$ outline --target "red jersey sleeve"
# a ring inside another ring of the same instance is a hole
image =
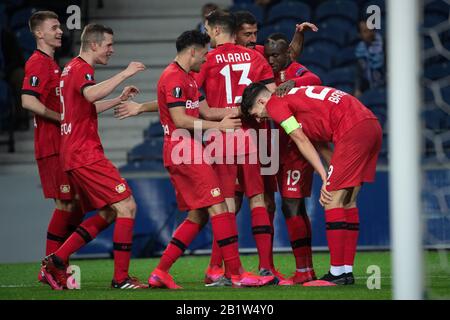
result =
[[[49,69],[48,65],[41,60],[34,60],[26,64],[25,70],[25,74],[22,87],[22,93],[32,95],[39,98],[41,94],[46,90],[47,84],[50,79]]]
[[[74,82],[77,90],[78,90],[82,93],[84,89],[88,86],[95,85],[96,83],[94,79],[94,73],[93,69],[90,65],[86,64],[85,64],[79,69],[81,70],[77,70],[75,80]]]
[[[293,112],[289,109],[288,103],[279,98],[275,96],[272,96],[272,97],[268,102],[266,106],[267,111],[269,116],[277,123],[280,124],[292,116],[294,116]]]
[[[298,87],[308,85],[322,85],[321,79],[315,74],[307,69],[305,69],[301,76],[298,77],[293,79],[295,82],[295,86]]]
[[[265,84],[269,84],[274,82],[275,81],[273,71],[267,61],[262,55],[258,53],[258,57],[256,61],[256,65],[258,66],[259,70],[259,75],[257,80],[256,78],[256,82],[261,82]]]
[[[175,79],[177,80],[172,80],[165,85],[164,92],[168,108],[184,106],[182,107],[186,107],[186,102],[188,99],[187,95],[188,89],[183,81],[179,79]]]

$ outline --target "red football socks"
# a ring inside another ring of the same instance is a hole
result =
[[[214,236],[213,235],[212,247],[210,261],[210,266],[222,266],[222,263],[223,259],[222,254],[220,248],[215,240]]]
[[[294,216],[286,219],[286,223],[291,244],[296,263],[296,268],[299,269],[313,268],[312,258],[311,243],[311,233],[309,219],[308,215],[302,215],[298,216]]]
[[[354,259],[356,252],[357,244],[359,232],[359,212],[358,208],[351,208],[345,210],[347,226],[345,242],[344,264],[352,267],[354,263]]]
[[[271,243],[272,239],[271,234],[272,229],[271,228],[269,216],[265,207],[256,207],[251,210],[251,217],[252,231],[255,241],[258,252],[259,258],[259,269],[264,269],[271,270]]]
[[[134,218],[128,218],[122,217],[120,218],[116,218],[113,236],[114,272],[114,280],[119,283],[127,279],[129,275],[128,274],[130,260],[131,256],[134,221]]]
[[[220,248],[225,265],[225,273],[227,277],[240,274],[241,268],[241,263],[238,248],[238,235],[236,222],[236,218],[234,213],[227,212],[212,216],[211,219],[212,229],[214,238]]]
[[[267,212],[269,213],[270,229],[270,245],[271,243],[270,250],[270,265],[271,269],[275,269],[274,263],[273,260],[273,240],[275,233],[275,228],[273,222],[273,221],[275,217],[275,212]]]
[[[68,236],[69,225],[69,221],[72,213],[71,212],[55,209],[52,216],[48,226],[47,232],[46,251],[46,255],[53,253],[62,245]]]
[[[89,242],[97,236],[97,234],[109,226],[109,224],[104,218],[97,214],[81,223],[77,228],[64,243],[54,254],[67,262],[69,256],[80,249],[84,245]]]
[[[330,252],[330,264],[335,267],[344,266],[344,249],[346,238],[347,228],[346,221],[346,217],[344,208],[335,208],[333,209],[325,210],[326,234],[328,245]]]
[[[166,248],[163,254],[157,267],[160,270],[168,272],[171,267],[176,260],[182,255],[185,250],[201,230],[201,226],[200,225],[189,220],[185,219],[182,224],[180,224],[174,233],[171,241]]]

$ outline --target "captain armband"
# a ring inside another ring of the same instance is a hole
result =
[[[292,116],[280,123],[281,126],[285,131],[288,135],[298,128],[301,128],[301,126],[297,121],[294,116]]]

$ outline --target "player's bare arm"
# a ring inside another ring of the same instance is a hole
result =
[[[290,56],[293,61],[295,61],[300,55],[303,50],[304,42],[304,32],[310,30],[314,32],[318,32],[318,27],[315,25],[309,22],[304,22],[296,25],[296,31],[289,46],[290,50]]]
[[[141,103],[136,102],[132,100],[128,100],[130,101],[125,101],[116,106],[114,110],[114,116],[120,120],[122,120],[129,117],[136,116],[144,112],[158,112],[158,105],[157,100]]]
[[[195,117],[190,116],[185,113],[185,107],[174,107],[169,110],[174,123],[177,128],[182,128],[190,130],[193,130],[195,122],[201,121],[203,130],[214,129],[218,129],[222,131],[225,131],[229,129],[236,129],[240,128],[242,124],[240,119],[234,118],[230,115],[225,116],[221,121],[215,121],[201,120]]]
[[[34,96],[27,94],[22,94],[21,99],[23,108],[28,110],[32,112],[37,115],[56,122],[60,122],[61,116],[60,118],[60,113],[54,111],[48,108],[44,105]]]
[[[235,117],[239,117],[240,113],[239,109],[237,108],[212,108],[207,104],[206,99],[200,102],[199,107],[199,111],[202,118],[206,120],[213,121],[221,121],[224,117],[228,116]]]
[[[145,70],[145,65],[140,62],[130,62],[127,68],[121,72],[110,78],[97,84],[87,87],[83,90],[83,94],[85,98],[89,101],[94,103],[104,98],[114,91],[116,87],[120,85],[124,81],[139,72]]]
[[[96,102],[95,103],[97,113],[100,113],[115,107],[131,98],[135,97],[139,92],[138,88],[134,86],[126,86],[123,90],[120,96],[117,97],[112,99],[104,100]]]
[[[332,201],[332,197],[331,193],[326,190],[327,179],[327,175],[318,153],[310,141],[301,128],[297,128],[289,134],[291,138],[296,144],[299,150],[305,158],[309,161],[316,171],[320,176],[323,182],[321,190],[320,200],[319,200],[322,205],[325,205]]]

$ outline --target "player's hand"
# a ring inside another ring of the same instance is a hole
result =
[[[318,31],[318,27],[314,24],[309,22],[304,22],[300,24],[296,24],[296,32],[304,32],[310,30],[314,32],[316,32]]]
[[[145,70],[146,68],[144,64],[140,62],[136,62],[132,61],[134,62],[130,62],[128,66],[124,71],[125,75],[128,77],[130,77],[141,71]]]
[[[288,80],[277,87],[275,91],[276,96],[281,97],[285,96],[291,89],[295,87],[295,81],[293,80]]]
[[[140,93],[139,89],[137,87],[133,86],[126,86],[119,97],[120,101],[126,101],[131,98],[133,98],[138,94]]]
[[[326,179],[323,183],[321,190],[320,197],[319,201],[322,206],[326,206],[327,204],[331,203],[332,199],[332,194],[326,189],[327,183]]]
[[[123,102],[114,108],[114,117],[118,118],[120,120],[140,114],[140,110],[141,104],[135,102],[131,100],[129,101]]]
[[[232,108],[230,114],[231,117],[234,118],[238,118],[242,116],[242,115],[240,107],[236,107],[238,108]]]
[[[219,128],[220,130],[225,132],[228,129],[237,129],[241,127],[242,125],[241,119],[230,116],[232,115],[227,115],[221,120],[219,124]]]

